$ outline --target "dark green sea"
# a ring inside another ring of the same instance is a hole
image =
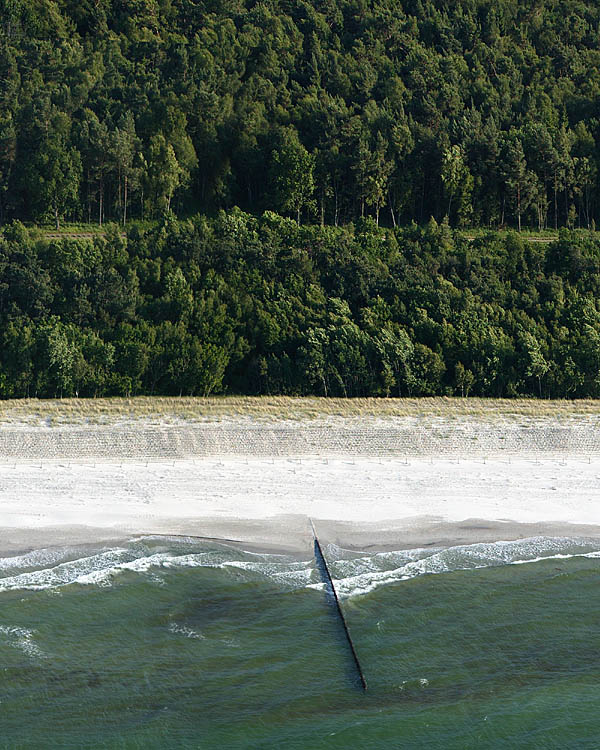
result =
[[[131,540],[117,547],[52,548],[0,560],[0,748],[224,748],[346,749],[397,748],[591,749],[600,747],[600,548],[596,540],[542,538],[440,549],[422,549],[372,554],[325,548],[369,687],[362,693],[343,632],[309,548],[304,559],[248,552],[232,546],[177,538],[154,537]]]

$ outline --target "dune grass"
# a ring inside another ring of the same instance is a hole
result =
[[[585,418],[600,417],[600,400],[553,401],[530,399],[437,398],[387,399],[367,398],[347,399],[306,397],[302,398],[266,396],[260,397],[227,396],[204,398],[182,397],[154,397],[38,400],[32,399],[0,401],[0,423],[16,423],[58,425],[63,424],[112,424],[124,421],[217,421],[238,418],[253,418],[261,421],[348,418],[373,419],[395,417],[435,419],[530,420],[551,418],[560,421]]]

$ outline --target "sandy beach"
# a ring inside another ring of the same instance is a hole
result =
[[[311,541],[309,518],[313,519],[321,538],[349,548],[396,548],[515,539],[534,535],[600,536],[600,464],[593,459],[571,454],[547,459],[495,456],[465,460],[436,457],[413,459],[361,457],[305,458],[213,456],[171,461],[78,463],[71,461],[0,464],[0,549],[4,552],[75,542],[107,541],[140,534],[179,534],[223,538],[267,549],[305,552]]]
[[[135,399],[3,402],[0,412],[0,551],[4,553],[74,542],[106,542],[147,534],[174,534],[213,537],[263,549],[305,554],[311,543],[310,517],[322,539],[349,548],[392,549],[514,539],[538,535],[561,536],[600,536],[600,407],[594,402],[487,401],[482,399],[367,400],[259,399]]]

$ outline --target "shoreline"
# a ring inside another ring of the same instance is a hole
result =
[[[600,537],[600,422],[597,417],[558,403],[561,419],[486,410],[485,417],[464,411],[465,404],[452,402],[443,415],[444,400],[427,400],[419,417],[415,401],[395,405],[413,412],[393,415],[378,413],[371,401],[347,404],[347,416],[332,413],[290,418],[292,408],[314,406],[315,400],[250,400],[251,408],[286,408],[289,416],[266,420],[251,414],[207,414],[204,424],[184,419],[173,422],[173,411],[154,423],[146,416],[109,424],[37,423],[25,421],[0,424],[0,549],[5,553],[61,544],[115,543],[144,535],[177,535],[210,538],[254,550],[306,556],[312,553],[311,517],[321,541],[349,549],[385,550],[433,546],[451,546],[538,536]],[[219,408],[247,402],[233,399],[212,403]]]
[[[76,547],[118,547],[134,540],[158,538],[184,540],[189,539],[199,543],[211,542],[259,554],[279,554],[305,561],[313,555],[313,538],[308,523],[308,517],[284,517],[268,519],[263,524],[252,524],[242,519],[224,522],[213,519],[177,519],[170,529],[130,533],[123,529],[96,528],[89,526],[51,526],[35,528],[0,528],[0,559],[16,557],[41,549]],[[423,548],[444,548],[513,541],[538,537],[600,540],[600,525],[539,522],[535,523],[503,522],[474,518],[452,523],[439,518],[420,517],[403,519],[386,525],[371,524],[366,527],[324,519],[319,521],[316,530],[322,545],[332,544],[354,553],[376,554]],[[210,533],[198,534],[201,529]]]
[[[600,466],[568,454],[559,459],[522,458],[508,462],[504,456],[456,461],[441,457],[406,460],[351,456],[321,459],[245,457],[206,457],[201,459],[142,463],[99,463],[94,466],[72,463],[0,465],[0,549],[5,556],[41,547],[74,544],[113,543],[145,535],[209,537],[252,550],[305,556],[313,551],[309,518],[313,518],[320,540],[349,549],[385,550],[433,546],[452,546],[538,536],[600,537]]]

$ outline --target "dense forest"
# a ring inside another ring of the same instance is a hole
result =
[[[0,233],[0,397],[160,393],[201,395],[226,392],[258,394],[315,394],[344,396],[453,394],[460,395],[581,397],[600,396],[600,236],[590,231],[562,229],[555,243],[526,241],[522,234],[489,232],[474,240],[432,219],[425,227],[383,228],[370,217],[342,227],[303,225],[268,211],[259,218],[236,210],[179,222],[167,216],[152,229],[129,228],[126,238],[115,224],[95,240],[50,240],[16,222]]]
[[[575,0],[262,0],[0,0],[0,397],[221,393],[359,395],[464,395],[564,397],[600,396],[600,239],[593,230],[599,218],[600,4]],[[95,239],[56,238],[24,225],[68,221],[103,224]],[[520,231],[523,226],[554,230],[554,241],[528,241]]]
[[[387,227],[448,217],[449,226],[590,227],[599,219],[598,182],[600,111],[600,4],[586,0],[261,0],[0,0],[0,221],[119,221],[158,217],[169,209],[184,217],[200,212],[212,215],[235,206],[256,216],[267,210],[315,224],[342,225],[368,216]]]

